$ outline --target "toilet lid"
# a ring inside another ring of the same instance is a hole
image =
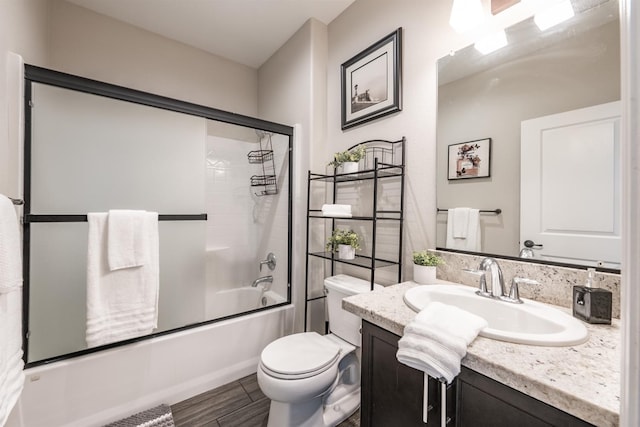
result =
[[[327,369],[337,360],[340,353],[340,347],[322,336],[314,332],[299,333],[283,337],[267,345],[261,355],[261,362],[263,366],[277,376],[294,376],[299,378],[313,375]]]

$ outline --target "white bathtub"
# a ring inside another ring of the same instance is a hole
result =
[[[294,306],[288,305],[136,343],[26,370],[26,381],[22,396],[9,418],[6,427],[82,427],[101,426],[162,403],[170,405],[255,372],[262,349],[273,340],[292,332]]]
[[[259,308],[281,303],[286,301],[286,299],[273,291],[268,291],[264,292],[261,286],[252,287],[247,286],[238,288],[219,291],[213,294],[206,311],[207,318],[214,319],[245,312],[251,311]]]

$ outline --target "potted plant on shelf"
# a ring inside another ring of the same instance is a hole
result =
[[[444,263],[440,257],[425,250],[421,251],[413,252],[413,280],[420,284],[432,284],[436,283],[436,267]]]
[[[326,246],[328,251],[336,252],[337,250],[339,259],[351,260],[355,258],[355,250],[360,248],[359,241],[359,236],[352,230],[347,230],[335,229],[329,238]]]
[[[334,159],[328,164],[337,168],[342,166],[342,173],[353,173],[358,171],[358,162],[364,157],[366,153],[366,148],[362,145],[358,145],[350,150],[334,153]]]

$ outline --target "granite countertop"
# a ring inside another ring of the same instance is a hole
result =
[[[508,343],[478,336],[468,348],[467,354],[462,361],[463,365],[528,395],[600,427],[619,425],[620,389],[620,331],[619,322],[615,318],[612,325],[587,325],[590,339],[584,344],[567,347],[547,347]],[[405,282],[368,293],[351,296],[343,300],[343,308],[382,328],[402,337],[404,327],[417,315],[403,301],[403,293],[410,288],[419,285],[414,282]],[[561,310],[571,313],[567,309],[555,306]],[[444,284],[452,282],[438,281]]]

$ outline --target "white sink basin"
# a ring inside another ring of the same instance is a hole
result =
[[[435,301],[456,306],[484,318],[488,323],[488,327],[481,331],[480,335],[489,338],[516,343],[544,346],[568,346],[580,344],[586,342],[588,338],[588,332],[584,324],[575,318],[547,305],[526,299],[523,304],[515,304],[479,296],[475,294],[476,289],[472,287],[453,285],[422,285],[410,289],[404,293],[404,302],[415,311],[420,311],[429,303]]]

